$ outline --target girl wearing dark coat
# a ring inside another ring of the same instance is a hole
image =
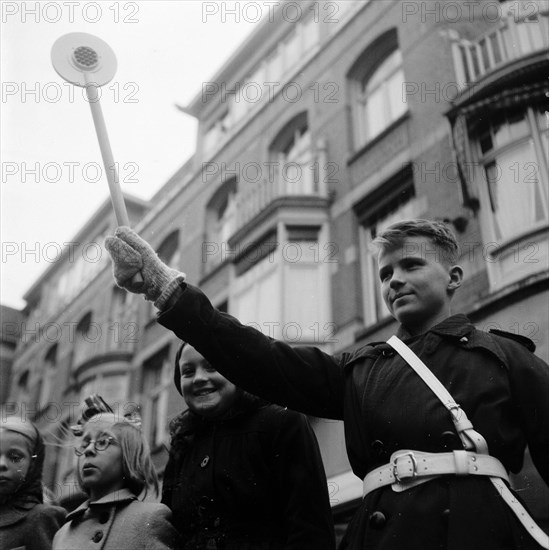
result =
[[[174,523],[184,538],[184,550],[213,548],[229,550],[328,550],[334,548],[334,538],[325,473],[314,433],[303,415],[269,404],[238,389],[214,369],[192,346],[183,344],[177,354],[174,378],[176,387],[190,407],[171,422],[172,442],[170,456],[165,473],[162,501],[172,509]]]
[[[43,440],[35,426],[30,422],[14,417],[8,417],[0,421],[0,549],[5,550],[20,549],[33,550],[51,550],[54,533],[62,526],[66,511],[62,508],[43,503],[42,471],[45,455],[45,448]]]

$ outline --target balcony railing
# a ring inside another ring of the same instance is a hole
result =
[[[500,22],[497,27],[489,30],[474,40],[468,40],[456,35],[453,45],[453,56],[458,86],[463,89],[495,70],[513,61],[534,53],[549,49],[549,1],[545,0],[538,2],[526,2],[523,10],[518,12],[510,11]]]
[[[218,221],[216,225],[209,228],[205,245],[206,255],[209,268],[222,262],[226,254],[229,239],[249,222],[271,205],[276,199],[295,197],[311,197],[328,198],[328,192],[327,185],[331,175],[334,176],[332,166],[327,162],[325,146],[321,143],[307,162],[268,163],[263,170],[264,177],[258,182],[240,180],[238,192],[231,198],[222,218]]]

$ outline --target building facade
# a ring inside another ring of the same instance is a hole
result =
[[[471,2],[418,2],[347,0],[340,2],[281,2],[182,111],[198,118],[196,153],[148,204],[133,204],[136,228],[167,263],[186,272],[189,281],[201,287],[217,307],[272,336],[296,345],[313,344],[335,354],[391,336],[396,326],[382,302],[371,242],[379,231],[399,219],[417,217],[447,220],[458,235],[466,278],[453,309],[467,313],[480,329],[498,328],[532,338],[542,359],[549,361],[548,330],[549,214],[548,195],[549,103],[546,77],[549,64],[549,3],[545,1]],[[128,296],[114,287],[107,260],[92,271],[81,271],[61,314],[43,304],[57,301],[52,289],[61,287],[68,260],[46,273],[28,293],[27,322],[74,325],[72,340],[21,342],[16,353],[11,400],[15,403],[57,402],[53,424],[54,409],[34,407],[35,418],[59,445],[51,463],[51,485],[67,499],[73,461],[65,428],[74,420],[75,404],[94,390],[123,408],[140,407],[158,469],[166,462],[167,422],[184,407],[171,382],[177,340],[155,322],[154,307],[137,296]],[[337,521],[343,526],[361,494],[361,483],[349,470],[341,422],[311,419],[320,444]],[[546,496],[529,461],[515,482],[542,522],[549,520],[541,504]],[[115,222],[104,208],[97,214],[111,233]],[[84,239],[96,238],[90,230],[100,224],[90,221],[83,230]]]
[[[0,318],[1,322],[0,333],[0,405],[4,404],[8,398],[11,384],[11,374],[13,361],[16,347],[20,339],[21,326],[24,319],[23,312],[7,306],[0,305]]]

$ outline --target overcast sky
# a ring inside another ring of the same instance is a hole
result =
[[[24,307],[23,295],[55,258],[56,246],[69,241],[108,196],[107,178],[96,170],[102,163],[90,109],[81,89],[68,84],[53,70],[50,56],[52,45],[62,35],[74,32],[85,32],[98,36],[111,46],[119,62],[113,81],[102,88],[101,105],[123,190],[146,199],[150,198],[195,150],[196,120],[176,110],[175,104],[188,104],[257,24],[258,11],[244,10],[246,2],[210,2],[203,0],[75,2],[62,0],[57,2],[2,2],[1,55],[2,100],[1,107],[1,237],[2,245],[0,303],[18,308]],[[253,2],[267,15],[270,3]]]

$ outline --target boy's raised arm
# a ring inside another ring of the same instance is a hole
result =
[[[121,227],[116,230],[115,237],[108,237],[105,244],[113,260],[113,272],[118,285],[131,292],[143,294],[147,300],[153,301],[160,311],[159,322],[182,339],[190,343],[224,375],[235,384],[252,393],[275,403],[319,417],[343,419],[343,372],[338,361],[331,356],[314,347],[292,347],[285,343],[271,339],[255,329],[242,324],[236,319],[215,309],[205,295],[197,288],[185,283],[185,275],[166,266],[147,243],[129,228]],[[132,284],[132,276],[139,271],[143,274],[143,283],[139,285]]]

